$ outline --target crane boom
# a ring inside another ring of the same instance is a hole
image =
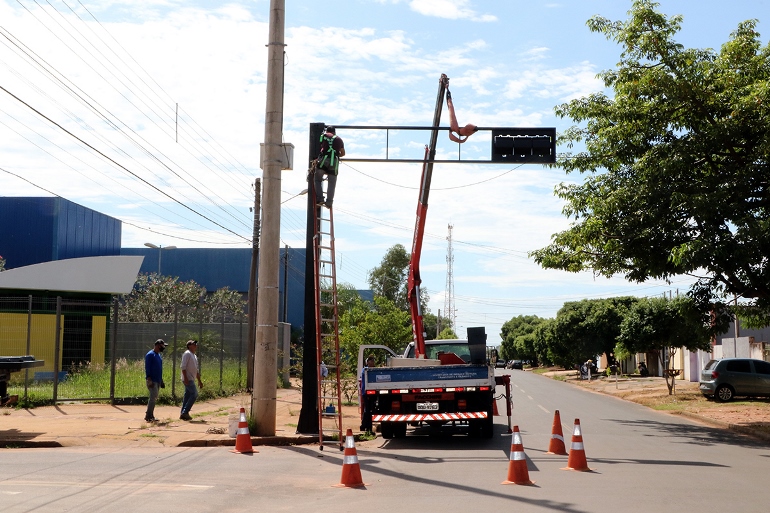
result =
[[[446,95],[450,116],[450,128],[466,139],[459,140],[450,134],[450,139],[459,143],[463,142],[477,129],[474,125],[467,125],[463,128],[459,128],[448,88],[449,78],[443,73],[440,78],[429,145],[425,146],[425,152],[416,215],[416,220],[412,248],[410,258],[407,288],[407,296],[409,301],[415,347],[415,358],[425,358],[425,335],[422,312],[420,301],[420,288],[421,282],[419,265],[424,235],[425,222],[428,206],[428,199],[437,144],[443,104]]]

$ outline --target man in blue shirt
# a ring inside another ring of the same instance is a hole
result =
[[[148,405],[145,417],[145,422],[158,422],[154,415],[154,409],[160,388],[164,387],[162,376],[162,358],[161,354],[167,345],[163,339],[157,339],[154,345],[154,348],[145,355],[145,365],[146,383],[149,393]]]

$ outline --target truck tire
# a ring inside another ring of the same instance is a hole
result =
[[[402,438],[406,436],[407,428],[407,423],[403,422],[398,422],[400,423],[394,423],[394,436],[397,438]]]
[[[487,418],[480,421],[481,425],[481,438],[486,439],[491,439],[493,436],[493,431],[494,421],[491,410]]]
[[[380,425],[381,434],[384,439],[392,439],[394,436],[394,426],[392,422],[382,422]]]

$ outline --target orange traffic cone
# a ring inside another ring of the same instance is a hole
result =
[[[363,487],[367,485],[363,482],[353,436],[352,429],[347,429],[344,450],[344,454],[342,471],[340,483],[332,486],[339,487]]]
[[[587,471],[591,471],[587,464],[579,418],[575,420],[574,429],[572,438],[571,447],[569,454],[567,466],[564,470]]]
[[[510,451],[510,458],[507,479],[500,484],[534,485],[534,482],[529,480],[526,458],[523,449],[523,445],[518,425],[513,427],[513,433],[512,443]]]
[[[237,453],[243,453],[250,454],[256,452],[253,448],[247,420],[244,408],[240,408],[240,416],[236,438],[235,448],[230,452]]]
[[[497,407],[497,402],[493,397],[493,402],[492,400],[493,406],[493,416],[499,416],[498,405]]]
[[[552,433],[547,454],[564,455],[568,454],[566,450],[561,423],[559,410],[555,411],[552,429]]]

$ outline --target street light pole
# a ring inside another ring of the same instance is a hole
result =
[[[168,246],[164,247],[161,245],[157,245],[150,243],[144,243],[145,246],[151,248],[158,250],[158,274],[160,277],[161,273],[162,252],[165,248],[166,250],[177,249],[177,247],[172,245],[173,246]]]

